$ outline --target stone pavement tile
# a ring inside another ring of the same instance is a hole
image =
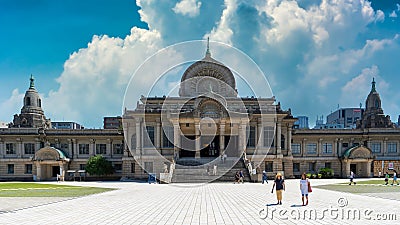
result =
[[[276,202],[275,194],[271,194],[272,182],[266,185],[248,183],[241,185],[226,183],[215,183],[204,185],[152,185],[140,183],[100,182],[76,182],[72,185],[78,185],[119,188],[118,190],[45,205],[38,207],[21,210],[11,213],[0,214],[2,224],[54,224],[54,215],[63,215],[64,220],[60,221],[60,224],[206,224],[289,224],[360,224],[373,224],[374,221],[363,220],[359,221],[327,218],[323,220],[301,220],[274,215],[273,219],[260,217],[260,211],[264,209],[286,210],[288,212],[303,212],[307,209],[318,210],[333,208],[338,208],[338,199],[342,198],[348,201],[344,209],[350,209],[358,207],[369,208],[375,212],[399,212],[399,201],[390,200],[378,198],[324,190],[316,188],[310,195],[310,205],[306,207],[292,207],[301,204],[301,197],[298,188],[298,180],[286,180],[287,190],[284,194],[283,205],[274,207],[265,205]],[[345,180],[312,180],[313,186],[338,182],[342,182]]]

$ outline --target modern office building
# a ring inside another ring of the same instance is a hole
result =
[[[83,129],[85,128],[81,125],[75,122],[69,122],[63,121],[61,122],[51,122],[53,130],[54,129]]]
[[[297,116],[297,121],[295,121],[294,126],[293,128],[296,129],[309,129],[309,118],[306,116]]]
[[[113,117],[104,117],[103,120],[103,128],[106,129],[122,129],[122,117],[120,116],[117,116]]]
[[[364,113],[364,109],[362,108],[341,108],[331,113],[327,116],[327,121],[326,125],[330,125],[334,124],[343,127],[341,128],[346,128],[350,129],[352,128],[356,128],[357,124],[357,121],[361,119],[362,114]]]

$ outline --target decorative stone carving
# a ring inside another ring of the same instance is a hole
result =
[[[60,158],[60,157],[57,151],[48,149],[43,149],[42,151],[38,151],[35,156],[35,159],[39,161],[46,160],[59,160]]]
[[[371,152],[367,149],[363,147],[361,147],[356,149],[355,149],[350,153],[349,158],[354,159],[367,159],[372,158],[372,156]]]

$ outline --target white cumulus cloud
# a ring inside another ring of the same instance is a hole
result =
[[[125,90],[130,78],[133,74],[138,66],[149,56],[161,48],[161,41],[160,34],[154,30],[151,31],[137,28],[132,28],[131,33],[123,39],[119,38],[110,37],[106,35],[100,36],[95,35],[87,47],[79,50],[71,55],[64,65],[64,71],[57,80],[60,85],[59,89],[51,91],[44,100],[46,107],[46,114],[55,119],[60,120],[64,117],[84,124],[87,118],[95,118],[98,120],[96,124],[101,124],[102,117],[107,116],[121,115],[122,103]],[[142,74],[143,78],[146,79],[146,74]]]
[[[200,13],[201,2],[196,0],[183,0],[179,2],[178,2],[173,9],[174,12],[185,16],[194,17],[199,15]]]
[[[24,93],[20,93],[18,89],[14,89],[12,92],[10,97],[6,100],[0,103],[1,114],[4,115],[10,116],[10,115],[19,114],[21,109],[23,105],[23,101]],[[5,122],[7,123],[12,121],[12,117],[11,118],[11,120],[3,121],[1,122]]]
[[[397,18],[397,15],[395,10],[393,10],[392,13],[389,14],[389,17],[392,18]]]
[[[388,91],[389,85],[383,78],[380,74],[379,68],[375,64],[373,66],[363,69],[360,74],[355,77],[345,84],[342,89],[342,97],[340,103],[347,106],[353,105],[353,106],[357,105],[357,100],[361,100],[364,102],[369,92],[367,91],[371,90],[371,82],[375,78],[377,91],[382,94]]]
[[[94,36],[88,46],[72,54],[64,65],[64,72],[58,77],[59,88],[44,95],[44,104],[47,116],[56,119],[64,118],[84,123],[89,120],[98,120],[90,124],[100,124],[103,116],[121,114],[121,105],[126,85],[136,68],[149,56],[163,47],[179,42],[210,37],[212,48],[215,41],[220,41],[238,48],[250,56],[260,67],[272,85],[273,92],[284,108],[291,108],[294,115],[306,114],[313,118],[318,114],[325,114],[338,104],[354,107],[364,101],[370,89],[370,82],[375,76],[382,99],[389,108],[384,111],[393,114],[397,113],[399,95],[388,84],[400,82],[397,73],[398,58],[400,58],[399,29],[387,29],[386,25],[393,21],[385,21],[385,14],[381,11],[373,8],[369,0],[331,0],[309,1],[277,0],[260,1],[228,0],[203,1],[197,0],[169,1],[137,0],[141,20],[148,24],[149,30],[132,28],[131,34],[122,39],[104,35]],[[147,73],[135,80],[135,92],[130,93],[133,105],[140,94],[147,95],[142,90],[150,78]],[[23,101],[17,96],[22,94],[15,92],[9,101],[16,101],[18,112]],[[220,61],[224,52],[217,52],[211,48],[212,56]],[[160,82],[160,91],[164,85],[167,90],[173,84],[168,79],[164,83]],[[205,50],[199,46],[198,50],[202,56]],[[155,70],[162,65],[151,65]],[[171,52],[170,57],[180,57]]]

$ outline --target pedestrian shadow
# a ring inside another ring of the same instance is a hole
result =
[[[273,204],[266,204],[266,206],[275,206],[279,205],[275,203]]]
[[[296,204],[289,206],[291,207],[303,207],[303,205],[294,205]]]

